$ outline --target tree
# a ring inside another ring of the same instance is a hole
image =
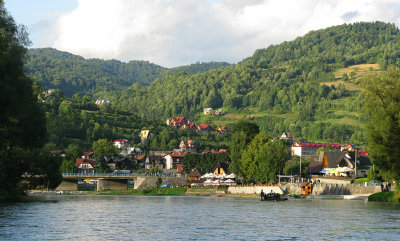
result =
[[[400,69],[396,68],[389,68],[389,70],[378,75],[369,75],[363,78],[362,82],[365,89],[363,113],[367,119],[366,130],[366,134],[368,145],[368,149],[372,161],[375,167],[379,170],[382,175],[388,179],[393,179],[400,180],[400,92]]]
[[[108,172],[109,168],[104,157],[108,156],[109,157],[114,155],[118,153],[118,152],[117,148],[113,145],[112,141],[108,141],[107,139],[101,139],[99,140],[94,142],[92,146],[93,154],[96,161],[96,167],[98,167],[98,172]]]
[[[260,132],[259,126],[256,124],[252,122],[248,121],[240,120],[235,125],[233,129],[233,132],[238,132],[243,131],[246,136],[245,141],[246,139],[246,145],[250,143],[253,138]]]
[[[242,131],[232,133],[232,136],[229,150],[230,154],[231,162],[229,167],[231,172],[236,174],[237,176],[242,177],[243,175],[242,167],[241,163],[242,153],[243,151],[246,147],[246,134]]]
[[[33,158],[19,154],[23,150],[33,148],[39,148],[43,145],[46,138],[45,123],[44,115],[40,110],[37,104],[37,96],[34,95],[32,87],[32,80],[27,77],[24,72],[24,59],[29,40],[26,32],[23,27],[18,27],[11,16],[10,17],[4,7],[4,2],[0,0],[0,87],[0,101],[1,105],[0,112],[0,195],[16,195],[23,191],[20,184],[22,174],[30,169],[30,166],[37,161]]]
[[[244,176],[246,181],[254,180],[254,181],[263,183],[264,182],[276,182],[278,173],[283,171],[283,168],[285,164],[290,157],[290,153],[288,147],[282,142],[278,141],[272,142],[265,133],[259,133],[248,146],[242,155],[242,164]]]

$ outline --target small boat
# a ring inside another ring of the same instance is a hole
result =
[[[269,194],[265,194],[261,199],[261,201],[284,201],[288,199],[286,197],[282,197],[279,193],[267,193]]]

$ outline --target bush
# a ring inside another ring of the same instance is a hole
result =
[[[385,191],[385,192],[376,193],[371,195],[368,197],[368,201],[374,201],[391,202],[399,202],[400,200],[400,192]]]

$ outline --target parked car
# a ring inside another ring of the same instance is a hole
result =
[[[164,184],[159,187],[164,188],[165,188],[173,186],[170,184]]]
[[[381,184],[382,183],[376,180],[371,180],[370,183],[371,185],[375,185],[380,186]]]

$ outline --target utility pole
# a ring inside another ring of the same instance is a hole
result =
[[[355,178],[357,178],[357,148],[355,148]]]
[[[302,156],[300,154],[300,169],[299,176],[301,179],[301,158]]]

